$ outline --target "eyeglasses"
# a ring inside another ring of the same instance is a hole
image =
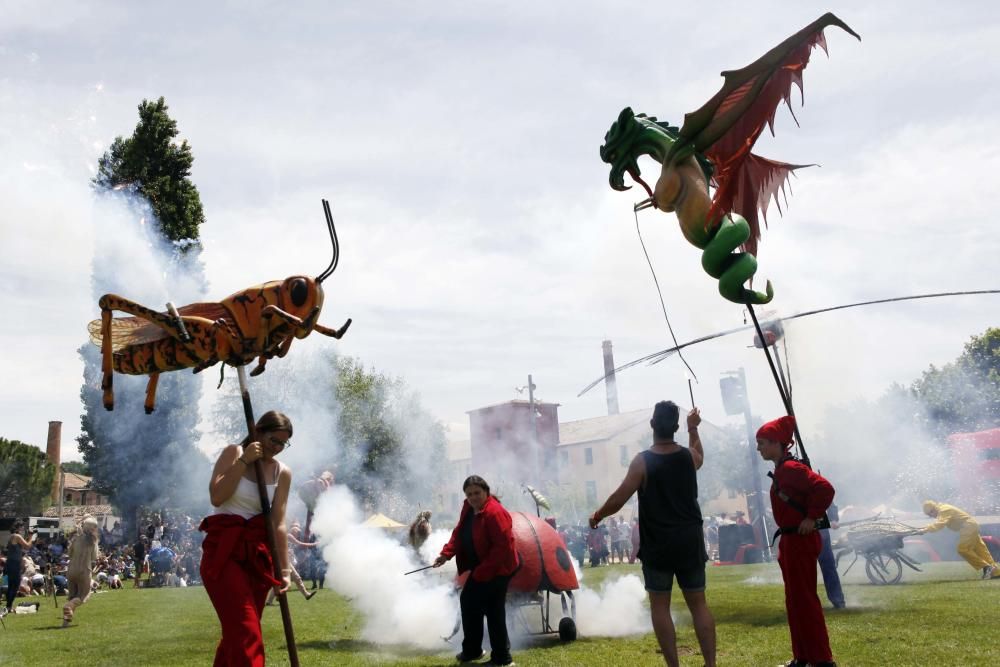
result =
[[[283,449],[292,447],[290,440],[281,440],[272,435],[268,435],[267,438],[271,445]]]

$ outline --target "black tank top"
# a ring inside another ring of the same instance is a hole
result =
[[[13,572],[20,571],[23,554],[23,546],[20,544],[15,544],[13,540],[13,536],[11,536],[8,542],[6,553],[6,562],[5,569],[9,572]]]
[[[638,493],[639,507],[640,550],[638,555],[644,564],[658,569],[683,570],[701,566],[707,560],[702,529],[702,517],[697,498],[698,493],[696,472],[691,452],[683,447],[673,453],[663,454],[647,451],[642,452],[646,470],[645,481]]]

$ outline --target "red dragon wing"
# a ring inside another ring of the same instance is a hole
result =
[[[168,337],[167,331],[153,323],[138,317],[113,318],[111,325],[112,349],[116,351],[126,346],[152,342]],[[207,302],[192,304],[178,308],[180,316],[196,317],[213,320],[231,317],[225,307],[218,303]],[[92,320],[88,325],[88,330],[92,342],[100,347],[102,341],[101,320]]]
[[[679,145],[690,145],[708,157],[717,168],[713,178],[717,187],[709,220],[724,213],[735,212],[746,218],[751,227],[751,236],[744,248],[754,254],[759,236],[758,209],[766,215],[767,204],[783,187],[791,171],[806,165],[795,165],[764,159],[750,152],[766,124],[772,130],[778,104],[783,101],[791,108],[791,88],[794,83],[802,94],[802,73],[808,63],[812,49],[818,45],[827,51],[823,30],[830,25],[839,27],[860,40],[860,36],[832,13],[827,13],[787,39],[753,63],[741,69],[723,72],[724,85],[705,105],[685,116]]]

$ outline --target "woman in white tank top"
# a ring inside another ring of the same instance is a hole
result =
[[[289,562],[285,514],[291,481],[291,471],[274,457],[287,447],[292,434],[292,424],[285,414],[272,411],[263,415],[256,425],[256,441],[227,446],[216,461],[209,487],[214,512],[202,521],[200,529],[206,533],[200,570],[205,588],[219,617],[222,628],[222,637],[215,656],[215,667],[230,665],[264,665],[264,651],[260,622],[266,597],[270,588],[281,594],[289,589],[291,567]],[[281,581],[273,576],[274,568],[266,537],[266,526],[262,512],[254,464],[259,459],[270,505],[270,520],[274,529],[277,556],[280,564]]]

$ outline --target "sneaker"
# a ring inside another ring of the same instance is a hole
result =
[[[985,580],[985,579],[989,579],[992,575],[995,569],[995,567],[991,565],[987,565],[981,569],[982,574],[981,578]]]
[[[481,650],[478,655],[474,656],[470,655],[467,655],[463,652],[456,655],[456,661],[460,663],[465,663],[477,661],[485,656],[485,651]]]
[[[304,594],[304,596],[307,601],[311,599],[316,595],[317,591],[314,590]]]

